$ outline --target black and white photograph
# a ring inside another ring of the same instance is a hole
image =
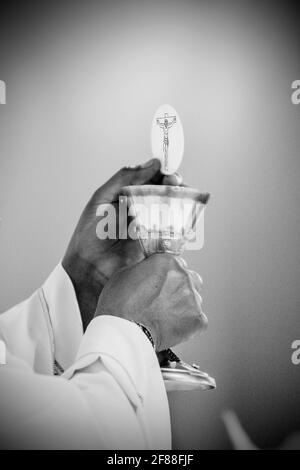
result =
[[[102,468],[150,468],[156,465],[172,468],[200,468],[204,451],[300,450],[300,17],[297,2],[245,0],[66,0],[11,2],[0,4],[0,450],[97,450]]]

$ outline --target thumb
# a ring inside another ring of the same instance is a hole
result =
[[[143,164],[132,167],[125,167],[121,169],[114,175],[101,187],[95,192],[93,199],[97,201],[106,202],[111,202],[117,199],[121,189],[123,186],[136,185],[140,185],[150,183],[153,177],[159,172],[160,168],[160,160],[153,158]]]

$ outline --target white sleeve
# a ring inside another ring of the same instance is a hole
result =
[[[47,376],[34,373],[26,363],[8,353],[6,365],[0,365],[0,412],[1,420],[0,445],[7,448],[93,449],[97,448],[108,449],[170,449],[170,424],[168,402],[156,355],[149,341],[139,327],[129,321],[109,316],[100,316],[93,320],[84,335],[74,364],[60,377]]]
[[[70,378],[80,389],[85,390],[88,381],[89,386],[86,392],[93,415],[97,417],[97,425],[103,441],[108,448],[124,448],[131,449],[140,448],[169,449],[171,444],[170,439],[170,420],[167,396],[158,361],[155,353],[149,340],[137,325],[126,320],[110,316],[99,316],[92,321],[85,334],[79,350],[76,363],[64,373],[64,377]]]
[[[138,448],[167,449],[171,447],[169,407],[165,388],[156,355],[148,339],[138,326],[126,320],[111,316],[99,316],[92,321],[83,336],[80,313],[72,283],[60,263],[40,289],[28,299],[0,316],[0,338],[7,347],[6,365],[0,365],[0,444],[17,448]],[[60,377],[53,376],[53,363],[55,359],[66,372]]]

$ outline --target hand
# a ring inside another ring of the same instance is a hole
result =
[[[202,300],[200,295],[202,284],[202,280],[198,274],[187,269],[185,263],[181,258],[168,254],[156,254],[129,268],[124,268],[115,273],[106,284],[100,295],[95,315],[111,315],[138,322],[147,327],[153,337],[158,352],[187,340],[193,335],[206,327],[207,319],[201,308]]]
[[[151,184],[164,184],[177,185],[181,183],[181,179],[179,175],[163,176],[160,172],[160,162],[155,158],[145,164],[132,168],[124,168],[119,171],[107,182],[95,192],[85,208],[81,216],[63,259],[62,264],[72,281],[74,286],[83,322],[84,330],[93,317],[101,290],[113,273],[124,266],[130,266],[140,261],[144,258],[138,241],[130,239],[122,240],[109,239],[101,240],[96,236],[96,226],[100,219],[95,214],[99,205],[105,203],[115,203],[116,213],[118,209],[118,198],[121,187],[128,185]]]

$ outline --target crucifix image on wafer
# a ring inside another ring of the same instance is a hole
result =
[[[163,131],[163,146],[164,162],[166,171],[168,171],[168,159],[169,137],[169,130],[176,122],[176,116],[169,116],[166,112],[163,117],[159,117],[156,121],[159,126]]]

